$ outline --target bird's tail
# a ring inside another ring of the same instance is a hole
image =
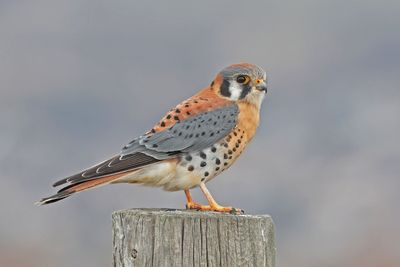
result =
[[[90,189],[94,187],[95,187],[108,184],[122,176],[124,174],[114,174],[116,175],[107,176],[90,180],[80,182],[68,185],[60,190],[55,194],[49,197],[41,199],[41,200],[35,203],[35,204],[39,205],[43,205],[53,203],[68,197],[73,194],[79,192]]]

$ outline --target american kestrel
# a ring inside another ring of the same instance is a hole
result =
[[[102,185],[114,183],[128,183],[162,187],[164,190],[171,191],[184,190],[186,196],[188,209],[207,210],[222,212],[240,211],[240,209],[220,206],[214,199],[206,187],[206,183],[231,166],[240,155],[253,137],[259,124],[260,110],[261,104],[267,91],[266,74],[264,70],[255,65],[247,63],[230,65],[218,73],[210,85],[172,109],[150,130],[143,135],[133,140],[123,148],[121,152],[113,157],[79,173],[56,182],[53,186],[66,185],[54,195],[41,200],[38,204],[46,204],[58,201],[78,192]],[[189,190],[199,186],[207,199],[209,205],[202,205],[194,202],[190,194]]]

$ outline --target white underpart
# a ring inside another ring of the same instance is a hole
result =
[[[242,92],[242,89],[240,85],[235,81],[231,81],[230,84],[229,90],[231,94],[230,99],[234,100],[238,100]]]
[[[127,174],[127,175],[123,176],[112,183],[137,183],[152,186],[165,186],[165,184],[169,183],[171,179],[173,179],[176,175],[174,163],[166,162],[161,162],[149,165],[138,170]]]
[[[248,101],[253,104],[259,109],[263,100],[265,96],[265,92],[264,91],[260,91],[256,89],[253,88],[251,92],[246,97],[247,101]]]

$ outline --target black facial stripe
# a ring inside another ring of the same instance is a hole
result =
[[[229,81],[228,81],[224,79],[220,87],[220,91],[221,95],[228,97],[232,96],[231,95],[231,93],[229,89],[230,85]]]
[[[240,96],[240,100],[241,99],[245,98],[248,93],[250,93],[251,89],[251,86],[247,84],[242,86],[242,91]]]

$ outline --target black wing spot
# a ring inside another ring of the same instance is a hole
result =
[[[208,164],[206,162],[202,161],[200,164],[201,167],[204,167]]]
[[[165,127],[165,122],[163,120],[160,125],[161,127]]]

